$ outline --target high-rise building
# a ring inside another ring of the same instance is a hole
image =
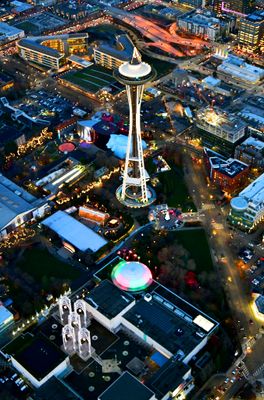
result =
[[[134,49],[131,61],[123,64],[114,72],[115,78],[126,86],[130,112],[129,130],[127,149],[123,177],[123,184],[117,190],[117,197],[120,202],[130,207],[142,207],[151,204],[155,199],[155,194],[153,190],[146,185],[147,175],[144,165],[140,120],[140,109],[144,88],[144,84],[154,78],[156,74],[149,64],[142,62],[140,54],[136,48]]]
[[[239,27],[238,36],[238,41],[240,45],[248,51],[251,52],[257,51],[260,47],[261,44],[264,40],[264,11],[257,11],[241,19]]]
[[[235,14],[248,14],[254,10],[255,4],[255,0],[229,0],[222,2],[222,11],[233,13],[232,12]]]
[[[205,4],[205,0],[178,0],[178,3],[185,6],[185,7],[196,8],[204,7]]]

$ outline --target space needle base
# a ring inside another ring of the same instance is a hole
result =
[[[154,190],[150,187],[148,186],[146,187],[147,191],[147,198],[144,202],[142,199],[141,193],[133,193],[133,191],[128,187],[126,188],[125,197],[122,196],[123,185],[120,185],[116,191],[116,197],[120,203],[128,207],[133,208],[139,208],[146,207],[152,204],[156,199],[156,194]]]

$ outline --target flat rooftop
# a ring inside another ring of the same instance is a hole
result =
[[[204,150],[209,160],[212,169],[214,169],[226,176],[230,178],[233,178],[248,168],[248,165],[236,159],[230,158],[226,158],[216,152],[215,152],[210,149],[205,148]]]
[[[236,56],[230,55],[229,54],[228,58],[223,61],[222,64],[217,67],[217,70],[239,77],[241,80],[245,80],[251,82],[255,82],[262,78],[264,75],[264,69],[247,63],[243,59]]]
[[[97,308],[97,310],[107,317],[107,318],[111,319],[118,315],[122,310],[134,301],[133,296],[123,291],[116,287],[113,283],[108,280],[104,280],[97,286],[93,289],[85,299],[86,302]]]
[[[99,396],[99,400],[140,400],[149,400],[153,398],[154,394],[152,391],[134,377],[128,372],[124,372],[116,381]]]
[[[45,45],[45,41],[59,40],[66,41],[74,38],[78,39],[83,39],[88,38],[88,34],[86,33],[77,33],[73,34],[66,34],[62,35],[46,36],[28,37],[20,40],[19,42],[19,46],[22,47],[35,51],[37,51],[55,58],[62,58],[63,54],[57,50],[49,47]]]
[[[26,191],[7,178],[0,174],[0,229],[4,228],[8,223],[18,215],[22,213],[27,212],[35,208],[36,203],[37,199]]]
[[[23,30],[19,29],[8,24],[3,22],[0,22],[0,39],[2,39],[1,37],[3,36],[8,38],[10,36],[22,34]]]
[[[181,384],[183,380],[183,376],[190,370],[190,367],[178,361],[171,358],[155,373],[151,379],[146,382],[149,387],[155,392],[159,399],[165,396],[168,392],[168,388],[173,391]]]
[[[207,10],[202,12],[199,10],[194,10],[194,11],[188,14],[181,17],[179,18],[182,20],[193,23],[198,24],[201,26],[205,26],[205,27],[209,26],[217,28],[221,23],[221,22],[218,17],[217,19],[210,11]]]
[[[254,23],[258,23],[262,21],[264,21],[264,11],[262,10],[258,10],[260,11],[256,11],[251,14],[249,14],[246,18],[247,21],[250,21]]]
[[[249,137],[239,145],[242,147],[248,150],[250,147],[254,153],[260,151],[262,151],[264,148],[264,141],[261,140],[253,137]]]
[[[0,305],[0,327],[4,324],[13,319],[13,315],[6,307],[1,304]]]
[[[54,393],[56,393],[56,400],[78,400],[80,399],[78,395],[76,395],[69,389],[60,381],[56,378],[54,377],[50,379],[49,378],[48,382],[41,386],[39,389],[35,390],[34,395],[34,399],[39,400],[54,400]]]
[[[128,35],[124,34],[121,34],[116,36],[116,42],[115,46],[108,44],[102,44],[95,48],[95,51],[99,51],[108,55],[116,58],[122,61],[130,61],[133,51],[134,46],[131,40]]]
[[[18,46],[24,48],[35,51],[45,54],[54,58],[59,58],[59,59],[63,57],[63,54],[56,50],[43,45],[34,40],[30,40],[29,38],[25,39],[21,39],[18,44]]]
[[[248,201],[250,201],[254,203],[260,207],[264,207],[264,173],[261,175],[249,185],[242,191],[240,192],[239,197],[243,197],[244,198]]]
[[[148,302],[143,299],[139,300],[123,317],[173,354],[179,353],[186,356],[203,340],[206,335],[210,333],[217,327],[218,323],[183,299],[161,285],[159,285],[151,292],[152,300]]]
[[[2,349],[4,353],[11,355],[20,364],[32,375],[39,381],[52,371],[67,358],[67,355],[51,342],[41,335],[35,336],[27,333],[21,335]]]
[[[202,109],[197,112],[197,120],[198,126],[208,125],[213,127],[216,129],[221,129],[234,135],[242,129],[246,127],[246,124],[237,115],[225,112],[220,109],[215,107],[213,110],[210,106]]]

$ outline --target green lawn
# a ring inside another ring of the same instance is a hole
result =
[[[181,208],[184,212],[192,210],[192,211],[196,211],[196,208],[189,193],[184,181],[183,171],[180,167],[176,167],[174,164],[169,166],[171,166],[171,170],[166,172],[160,173],[158,176],[159,180],[162,185],[162,190],[161,188],[162,193],[166,196],[166,202],[169,207],[174,207]]]
[[[112,85],[115,81],[112,72],[107,69],[97,65],[96,66],[92,66],[84,69],[80,71],[72,72],[68,72],[70,73],[64,75],[63,79],[67,81],[71,82],[82,88],[86,89],[93,93],[95,93],[100,89],[106,86]]]
[[[209,246],[205,232],[202,227],[201,229],[186,230],[184,231],[179,230],[174,232],[175,239],[187,250],[188,250],[191,256],[194,260],[196,264],[198,272],[204,271],[209,272],[213,272],[213,266]]]
[[[150,157],[145,160],[145,167],[147,171],[150,175],[154,174],[157,170],[157,168],[153,161],[153,159],[154,158]]]
[[[31,275],[36,281],[40,281],[44,276],[51,277],[68,280],[73,280],[79,277],[79,272],[71,266],[67,264],[62,262],[53,256],[46,250],[34,248],[25,251],[22,260],[18,263],[18,267],[25,272]]]

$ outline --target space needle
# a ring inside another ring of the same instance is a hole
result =
[[[119,201],[126,206],[134,208],[138,208],[147,206],[155,201],[156,197],[154,190],[145,184],[148,176],[145,170],[144,163],[140,121],[140,112],[141,104],[144,88],[144,84],[155,78],[156,74],[155,70],[148,64],[141,61],[141,55],[134,46],[133,54],[130,62],[123,63],[114,73],[115,78],[126,87],[129,106],[129,130],[125,164],[123,175],[123,184],[117,189],[116,194]]]

